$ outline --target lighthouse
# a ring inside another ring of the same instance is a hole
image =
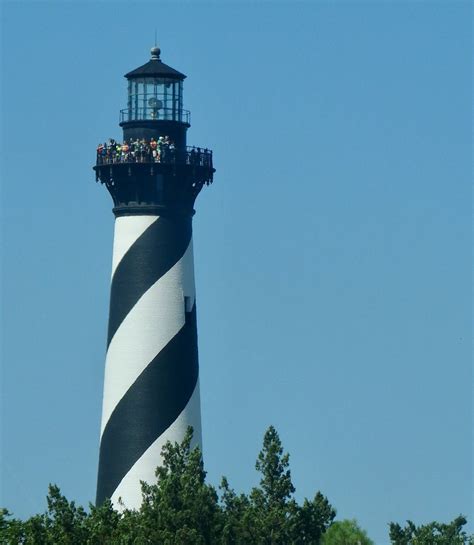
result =
[[[187,146],[187,131],[190,126],[190,112],[183,108],[183,83],[185,75],[162,62],[159,47],[152,47],[149,62],[124,75],[128,83],[127,107],[119,112],[123,137],[119,140],[112,139],[97,147],[96,180],[105,186],[112,197],[115,220],[109,313],[96,504],[100,504],[108,497],[118,507],[120,498],[126,508],[139,508],[142,499],[140,481],[155,482],[155,468],[161,464],[161,450],[166,441],[181,442],[188,427],[193,426],[195,446],[201,444],[199,376],[192,232],[195,199],[203,187],[212,183],[214,171],[210,149]]]

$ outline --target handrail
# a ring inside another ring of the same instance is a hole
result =
[[[145,107],[135,108],[133,107],[120,110],[120,122],[124,122],[148,120],[157,121],[155,120],[175,121],[190,124],[190,111],[176,108],[159,108]]]
[[[147,146],[145,149],[123,153],[123,152],[118,153],[114,150],[106,150],[106,153],[102,155],[97,155],[96,166],[104,165],[137,163],[166,164],[189,165],[213,169],[212,150],[204,149],[189,146],[184,150],[173,149],[165,146],[155,156],[152,149]]]

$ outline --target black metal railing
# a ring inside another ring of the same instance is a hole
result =
[[[154,150],[148,146],[143,146],[142,149],[138,149],[123,151],[120,147],[120,151],[114,148],[110,148],[97,154],[96,166],[104,165],[138,163],[189,165],[213,169],[212,151],[211,150],[188,146],[185,150],[179,149],[179,150],[169,146],[163,146]]]
[[[175,121],[190,124],[190,111],[176,108],[162,108],[143,107],[139,108],[128,108],[120,110],[120,122],[124,122],[148,120],[154,120]]]

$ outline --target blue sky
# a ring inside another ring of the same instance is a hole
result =
[[[57,483],[68,497],[86,505],[95,495],[113,231],[112,202],[105,189],[95,184],[92,168],[96,143],[110,137],[121,138],[117,112],[126,106],[125,73],[147,61],[156,28],[164,62],[185,73],[185,105],[193,115],[187,143],[213,148],[217,171],[214,185],[200,193],[194,225],[204,451],[209,480],[217,485],[223,474],[237,490],[247,490],[258,482],[254,464],[266,427],[275,425],[289,454],[298,499],[321,490],[337,508],[339,519],[356,517],[378,545],[387,544],[387,522],[446,520],[472,512],[471,235],[472,13],[470,2],[16,2],[1,3],[2,33],[2,411],[2,494],[0,503],[24,517],[44,509],[48,481]]]

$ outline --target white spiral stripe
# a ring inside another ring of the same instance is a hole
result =
[[[128,250],[136,241],[154,222],[158,220],[158,216],[154,215],[141,215],[137,216],[121,216],[116,219],[115,223],[114,242],[113,250],[112,271],[111,276],[112,278],[118,265]]]
[[[122,322],[112,339],[107,352],[105,368],[104,391],[102,414],[101,436],[113,411],[127,391],[148,365],[182,328],[185,323],[185,314],[184,297],[188,298],[188,311],[194,306],[195,294],[192,239],[183,257],[164,275],[145,292]]]
[[[188,426],[192,426],[194,431],[193,436],[192,447],[201,445],[200,400],[199,379],[191,397],[186,406],[177,418],[170,426],[145,452],[136,462],[122,480],[113,494],[111,499],[116,509],[122,510],[124,507],[130,509],[138,509],[142,503],[141,486],[140,481],[144,481],[148,483],[152,483],[156,482],[155,470],[158,465],[162,465],[161,451],[164,445],[168,441],[181,443],[183,439]],[[122,498],[124,505],[119,504],[119,498]]]

